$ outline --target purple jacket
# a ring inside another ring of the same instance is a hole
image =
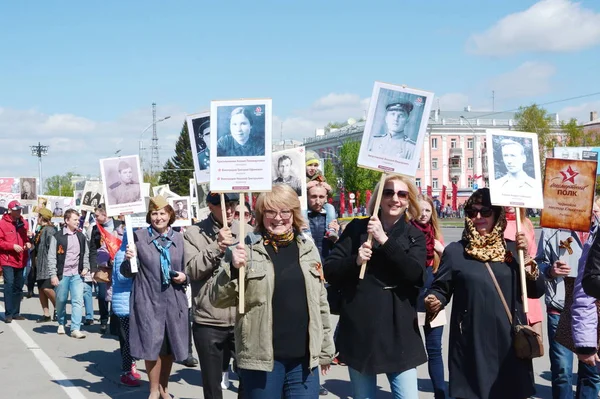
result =
[[[573,304],[571,308],[572,316],[572,333],[577,353],[587,354],[592,353],[596,350],[598,344],[597,340],[598,318],[597,309],[595,304],[596,298],[586,295],[582,287],[582,281],[587,258],[594,239],[595,234],[591,233],[582,250],[582,255],[578,263],[578,272],[575,283]]]

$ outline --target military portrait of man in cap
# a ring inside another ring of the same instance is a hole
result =
[[[134,170],[131,164],[125,160],[118,161],[117,172],[118,180],[113,182],[107,182],[108,186],[107,194],[110,205],[115,205],[131,203],[141,201],[141,188],[139,182],[134,179]]]
[[[373,134],[369,150],[380,156],[389,157],[395,159],[399,158],[412,160],[415,152],[416,142],[405,130],[414,107],[412,103],[407,101],[397,101],[388,103],[385,109],[385,115],[384,122],[380,131]]]

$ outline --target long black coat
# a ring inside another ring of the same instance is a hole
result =
[[[434,294],[445,306],[454,294],[450,324],[449,350],[450,396],[469,399],[473,398],[490,399],[526,399],[535,393],[532,365],[531,361],[518,359],[512,346],[511,327],[505,310],[490,275],[484,263],[469,256],[464,251],[465,242],[459,241],[451,244],[445,249],[438,272],[429,293]],[[519,322],[527,323],[523,310],[518,261],[514,260],[508,263],[502,262],[489,262],[494,274],[509,306],[513,311],[513,320],[517,314]],[[542,275],[535,281],[527,281],[528,298],[539,298],[545,293]],[[508,242],[508,248],[517,260],[517,253],[514,243]]]
[[[426,274],[425,268],[426,252],[424,234],[402,218],[388,234],[389,240],[382,246],[374,246],[372,258],[367,264],[366,274],[363,280],[359,279],[360,266],[355,265],[359,246],[366,241],[368,219],[355,219],[347,227],[325,262],[324,269],[326,280],[335,287],[341,288],[342,296],[338,336],[336,342],[340,360],[362,373],[372,374],[402,372],[422,364],[427,360],[417,321],[416,302],[420,288],[424,285]]]

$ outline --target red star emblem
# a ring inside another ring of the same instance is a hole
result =
[[[563,172],[563,171],[560,172],[563,177],[562,183],[568,182],[569,181],[574,184],[574,179],[579,173],[573,170],[571,166],[569,166],[566,171]]]

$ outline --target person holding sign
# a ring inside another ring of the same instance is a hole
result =
[[[533,376],[532,361],[518,358],[513,345],[513,327],[510,322],[496,284],[512,310],[513,317],[519,322],[527,322],[523,309],[517,248],[527,253],[528,246],[525,234],[521,232],[516,237],[516,243],[506,242],[503,235],[506,225],[504,207],[491,205],[489,188],[482,188],[473,193],[465,205],[465,226],[461,241],[449,244],[445,249],[440,266],[425,301],[428,313],[435,314],[447,305],[453,297],[450,331],[449,366],[450,398],[521,399],[530,398],[535,392]],[[543,294],[543,281],[532,258],[526,257],[526,265],[530,270],[527,274],[527,290],[529,297],[538,298]]]
[[[219,270],[212,282],[211,301],[215,307],[227,308],[237,304],[239,268],[245,265],[245,314],[238,315],[235,327],[237,362],[244,388],[244,397],[249,399],[298,398],[319,398],[319,364],[323,375],[327,372],[334,355],[334,349],[327,298],[320,255],[312,240],[301,233],[304,223],[299,198],[293,189],[286,185],[278,184],[273,186],[272,191],[259,194],[255,208],[257,223],[255,230],[247,235],[244,244],[240,243],[226,251]]]
[[[420,206],[417,198],[418,190],[410,178],[400,175],[390,175],[385,178],[380,208],[375,210],[376,196],[372,196],[369,206],[370,219],[355,219],[349,223],[325,262],[325,278],[331,284],[339,288],[342,295],[338,335],[336,339],[339,361],[348,364],[355,399],[375,398],[377,374],[386,373],[395,398],[418,398],[417,367],[427,361],[424,347],[417,325],[416,301],[426,279],[426,242],[423,233],[409,222],[420,217]],[[361,264],[368,262],[364,279],[359,279]],[[367,234],[372,234],[374,243],[367,242]],[[379,183],[373,191],[379,192]]]
[[[184,245],[182,235],[169,227],[175,222],[175,212],[163,196],[150,197],[149,209],[146,216],[146,221],[150,226],[134,232],[134,246],[130,243],[127,248],[124,261],[120,267],[122,275],[133,280],[132,297],[130,301],[130,325],[129,336],[131,357],[144,360],[149,379],[151,399],[168,397],[168,381],[174,360],[182,361],[188,358],[188,336],[190,327],[188,321],[188,305],[185,289],[187,277],[184,273],[184,263],[183,259]],[[130,259],[136,257],[139,263],[138,273],[132,273]]]

